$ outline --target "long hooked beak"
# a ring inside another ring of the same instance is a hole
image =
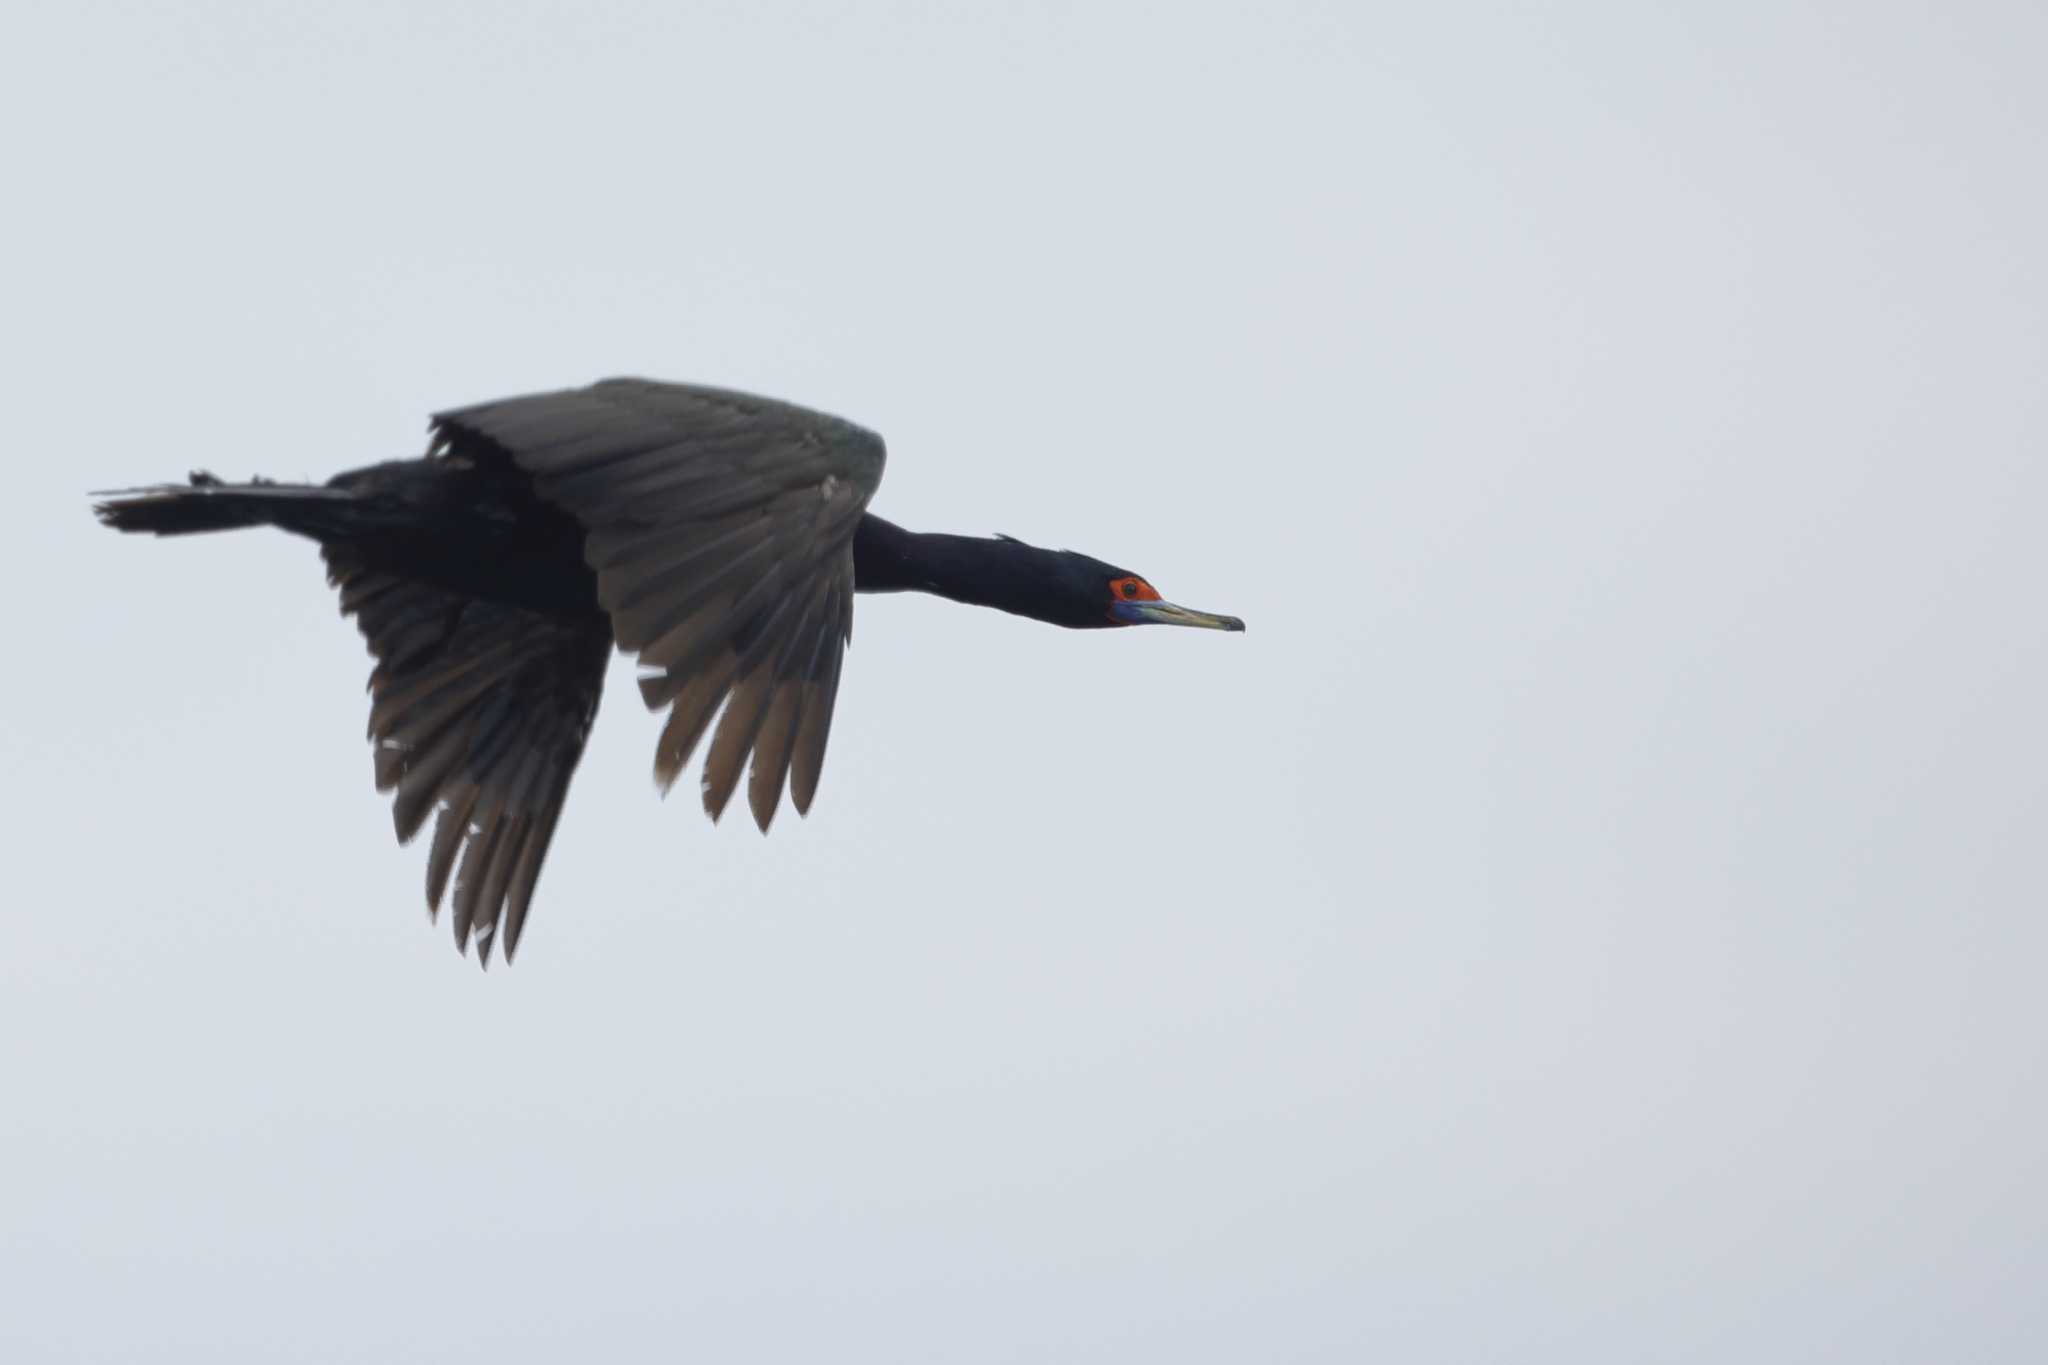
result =
[[[1119,600],[1111,604],[1111,616],[1126,624],[1162,624],[1193,627],[1242,633],[1246,626],[1240,618],[1198,611],[1159,600]]]

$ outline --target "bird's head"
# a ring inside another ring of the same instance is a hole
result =
[[[1160,624],[1242,632],[1246,626],[1240,618],[1194,610],[1166,601],[1144,576],[1076,552],[1059,551],[1057,570],[1060,624],[1080,628]]]
[[[1186,608],[1164,600],[1155,588],[1142,576],[1117,570],[1107,585],[1108,604],[1106,614],[1112,625],[1164,624],[1239,632],[1246,630],[1241,618]]]

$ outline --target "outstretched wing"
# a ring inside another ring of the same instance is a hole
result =
[[[538,495],[572,515],[586,531],[585,554],[618,643],[643,664],[642,695],[650,709],[670,708],[654,763],[664,791],[687,763],[722,702],[726,704],[703,767],[702,801],[714,820],[724,811],[751,753],[748,799],[756,823],[766,831],[787,782],[799,814],[808,810],[819,781],[853,603],[852,535],[884,471],[884,445],[873,433],[823,413],[720,389],[618,378],[581,389],[518,397],[440,414],[433,419],[438,446],[474,459],[505,458],[531,476]]]
[[[401,843],[411,841],[431,813],[438,811],[427,873],[427,905],[436,913],[453,872],[452,922],[458,949],[474,934],[482,964],[501,930],[505,959],[513,957],[546,852],[599,701],[610,638],[603,616],[570,618],[480,599],[371,567],[345,542],[322,550],[346,614],[354,615],[378,663],[371,676],[370,737],[374,743],[376,788],[394,794],[393,821]]]

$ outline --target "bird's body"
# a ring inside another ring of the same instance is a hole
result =
[[[456,941],[515,948],[545,852],[598,702],[606,660],[614,645],[639,656],[643,700],[669,713],[654,766],[665,791],[709,730],[703,803],[715,820],[749,768],[748,804],[765,831],[787,784],[801,813],[816,794],[855,592],[922,591],[1077,628],[1155,621],[1242,630],[1242,623],[1169,606],[1135,575],[1081,555],[997,539],[911,533],[866,512],[885,463],[881,439],[852,423],[785,403],[699,386],[616,380],[438,414],[428,455],[350,470],[322,485],[228,484],[211,477],[108,496],[98,514],[116,529],[172,535],[269,524],[319,542],[333,582],[376,656],[370,724],[379,789],[391,792],[401,842],[437,814],[428,870],[428,907],[438,908],[453,872]]]

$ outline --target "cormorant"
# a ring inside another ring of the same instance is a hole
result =
[[[855,592],[923,591],[1076,629],[1162,623],[1241,632],[1243,622],[1166,603],[1141,575],[1080,554],[1036,548],[1013,539],[911,533],[865,511],[885,467],[882,439],[851,422],[775,400],[704,386],[616,378],[585,387],[503,399],[434,415],[427,455],[343,472],[322,485],[224,482],[202,471],[188,482],[98,495],[97,516],[117,530],[175,535],[268,524],[318,541],[344,614],[354,615],[375,659],[369,727],[378,790],[392,793],[401,844],[437,813],[425,883],[434,914],[455,871],[452,920],[458,949],[474,934],[483,963],[496,937],[512,959],[561,806],[596,710],[610,648],[637,655],[646,706],[669,711],[653,767],[666,792],[724,704],[702,769],[703,806],[717,820],[752,756],[747,801],[764,832],[787,784],[799,814],[808,810],[818,786]]]

